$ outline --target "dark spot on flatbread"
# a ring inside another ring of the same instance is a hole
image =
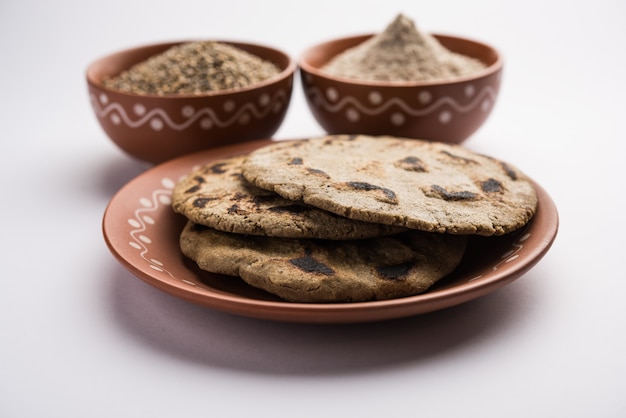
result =
[[[227,163],[220,162],[208,167],[209,171],[214,174],[222,174],[226,172],[228,170],[224,167],[228,165]]]
[[[278,206],[272,207],[268,209],[270,212],[279,213],[287,213],[298,214],[305,213],[311,210],[310,208],[302,205],[288,205],[284,206]]]
[[[196,184],[185,190],[184,193],[188,194],[195,193],[200,190],[202,184],[205,183],[205,179],[201,176],[194,176],[193,179],[194,180]]]
[[[408,273],[413,265],[411,262],[401,263],[401,264],[386,266],[377,266],[376,270],[380,277],[384,279],[400,279]]]
[[[517,174],[510,166],[503,162],[501,162],[501,165],[504,171],[508,177],[515,181],[518,177]]]
[[[292,165],[302,165],[303,163],[303,159],[299,157],[295,157],[287,164]]]
[[[330,178],[330,177],[325,171],[317,169],[311,168],[306,168],[307,172],[311,174],[318,175],[322,176],[326,178]]]
[[[199,189],[200,191],[200,187],[199,185],[195,185],[185,190],[184,193],[187,194],[196,193]]]
[[[395,192],[387,188],[382,187],[378,186],[365,182],[347,182],[346,184],[350,187],[357,190],[368,191],[382,191],[383,193],[388,199],[395,200],[397,199]]]
[[[459,156],[445,150],[444,149],[441,153],[457,161],[458,161],[469,164],[478,164],[475,160]]]
[[[409,156],[398,161],[395,165],[402,169],[409,171],[420,172],[428,172],[422,160],[417,157],[413,156]]]
[[[216,200],[218,198],[203,197],[202,197],[195,199],[193,202],[193,206],[197,208],[204,208],[207,204],[208,202]]]
[[[236,192],[236,193],[232,195],[232,199],[236,201],[247,200],[249,197],[249,195],[245,193],[241,192]]]
[[[289,260],[291,264],[308,273],[318,273],[323,274],[329,276],[335,274],[334,270],[317,260],[311,256],[310,252],[307,251],[305,255],[301,257],[294,259]]]
[[[438,185],[432,185],[431,190],[435,192],[439,196],[443,199],[447,201],[475,200],[476,194],[472,192],[468,191],[455,191],[451,192],[442,187]]]
[[[228,208],[228,213],[231,214],[245,214],[248,212],[243,209],[238,206],[240,205],[234,204],[232,206]]]
[[[489,193],[503,192],[503,187],[501,183],[498,181],[492,178],[488,179],[488,180],[481,182],[481,188],[484,192]]]

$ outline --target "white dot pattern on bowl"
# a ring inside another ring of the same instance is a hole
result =
[[[402,113],[396,112],[391,115],[391,123],[396,126],[400,126],[404,124],[406,119],[404,115]]]
[[[239,124],[244,125],[248,124],[250,122],[251,118],[249,114],[245,113],[243,114],[242,114],[239,120]]]
[[[352,122],[356,122],[360,119],[360,115],[358,111],[357,110],[353,108],[350,108],[346,110],[346,118]]]
[[[163,122],[161,119],[155,118],[150,121],[150,126],[156,131],[160,131],[163,127]]]
[[[432,96],[430,92],[425,90],[419,93],[418,98],[419,102],[423,104],[427,104],[428,103],[432,100]]]
[[[191,106],[184,106],[181,110],[182,115],[187,118],[192,117],[195,111],[193,107]]]
[[[439,115],[439,120],[442,124],[446,124],[450,122],[452,118],[452,115],[450,111],[446,110],[443,110]]]
[[[375,105],[379,105],[382,101],[383,100],[382,96],[379,92],[375,91],[371,91],[368,97],[368,98],[371,104]]]
[[[159,108],[148,109],[143,103],[134,103],[128,112],[120,103],[112,102],[106,94],[100,94],[97,98],[93,93],[90,97],[91,103],[97,117],[103,120],[108,120],[116,126],[125,125],[131,128],[138,128],[146,125],[155,131],[163,131],[167,129],[175,131],[181,131],[189,128],[197,124],[204,130],[228,127],[237,124],[249,124],[253,118],[263,119],[272,113],[276,114],[284,110],[288,100],[287,90],[280,89],[272,97],[268,94],[263,94],[253,101],[244,103],[239,106],[233,101],[229,101],[224,104],[224,110],[229,114],[222,118],[212,109],[208,107],[196,109],[192,106],[186,104],[176,111],[186,119],[181,122],[176,122],[176,118],[171,117],[165,109]]]
[[[226,101],[223,106],[224,110],[228,112],[232,112],[235,109],[236,105],[234,101]]]
[[[333,88],[328,88],[326,91],[326,96],[329,100],[334,102],[335,101],[337,100],[339,96],[337,90]]]
[[[136,104],[133,108],[134,113],[139,116],[141,116],[145,114],[146,110],[145,106],[144,106],[141,104]]]
[[[348,95],[342,96],[336,88],[328,87],[323,93],[319,88],[308,86],[305,91],[313,105],[331,113],[343,113],[348,121],[357,122],[364,116],[376,116],[382,114],[392,107],[398,107],[398,111],[391,114],[389,122],[398,127],[409,117],[419,117],[435,115],[437,120],[443,125],[448,124],[456,114],[468,113],[476,110],[484,112],[489,111],[496,97],[496,91],[492,86],[487,86],[478,91],[474,85],[467,85],[464,91],[465,96],[471,100],[467,103],[462,103],[449,96],[434,97],[433,93],[428,90],[421,90],[416,97],[417,102],[415,105],[397,97],[390,97],[386,98],[378,91],[374,90],[368,93],[366,102],[362,102],[354,96]],[[397,114],[402,114],[405,119],[401,121]]]
[[[209,118],[204,118],[200,121],[200,125],[202,129],[207,130],[211,129],[213,127],[213,123],[211,119]]]

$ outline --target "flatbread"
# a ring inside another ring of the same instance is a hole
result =
[[[172,205],[175,212],[182,214],[196,223],[226,232],[294,238],[345,239],[355,239],[376,237],[399,232],[405,228],[352,220],[302,203],[288,200],[276,194],[251,185],[242,177],[240,166],[246,156],[235,156],[215,161],[194,170],[177,184],[173,192]]]
[[[386,136],[375,137],[362,135],[332,135],[312,139],[274,143],[252,152],[242,165],[242,174],[250,183],[294,201],[298,201],[355,220],[399,226],[426,231],[455,234],[502,235],[520,228],[530,220],[536,211],[537,201],[536,192],[530,179],[512,165],[456,145]]]
[[[455,269],[461,259],[466,246],[467,237],[410,231],[386,237],[358,240],[314,240],[281,238],[224,233],[189,221],[180,235],[180,247],[185,255],[196,262],[201,269],[215,273],[241,277],[246,283],[269,292],[291,302],[353,302],[390,299],[414,295],[424,292],[436,282]]]

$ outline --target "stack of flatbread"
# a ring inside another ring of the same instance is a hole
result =
[[[386,136],[332,135],[312,139],[276,142],[246,154],[214,161],[193,171],[176,185],[173,195],[173,209],[189,219],[179,239],[182,252],[205,271],[240,277],[249,284],[293,302],[352,302],[390,299],[420,294],[454,270],[461,261],[470,235],[490,236],[507,234],[525,225],[536,212],[537,198],[532,182],[515,167],[499,160],[472,152],[460,146]]]

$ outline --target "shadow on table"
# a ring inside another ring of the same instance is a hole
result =
[[[280,375],[321,375],[368,372],[378,368],[400,367],[404,364],[414,364],[437,357],[453,355],[455,351],[470,349],[472,345],[481,344],[513,326],[512,323],[520,320],[520,306],[523,301],[512,300],[520,295],[505,289],[466,304],[433,313],[403,319],[374,323],[339,325],[317,325],[281,323],[234,316],[189,303],[162,292],[146,284],[112,261],[110,265],[110,304],[115,321],[122,330],[151,350],[162,351],[165,355],[201,365]]]
[[[92,177],[92,183],[98,186],[93,189],[100,193],[107,200],[111,198],[127,183],[139,175],[153,167],[153,165],[122,155],[117,158],[109,160],[106,164],[101,167],[96,167],[89,172]]]

